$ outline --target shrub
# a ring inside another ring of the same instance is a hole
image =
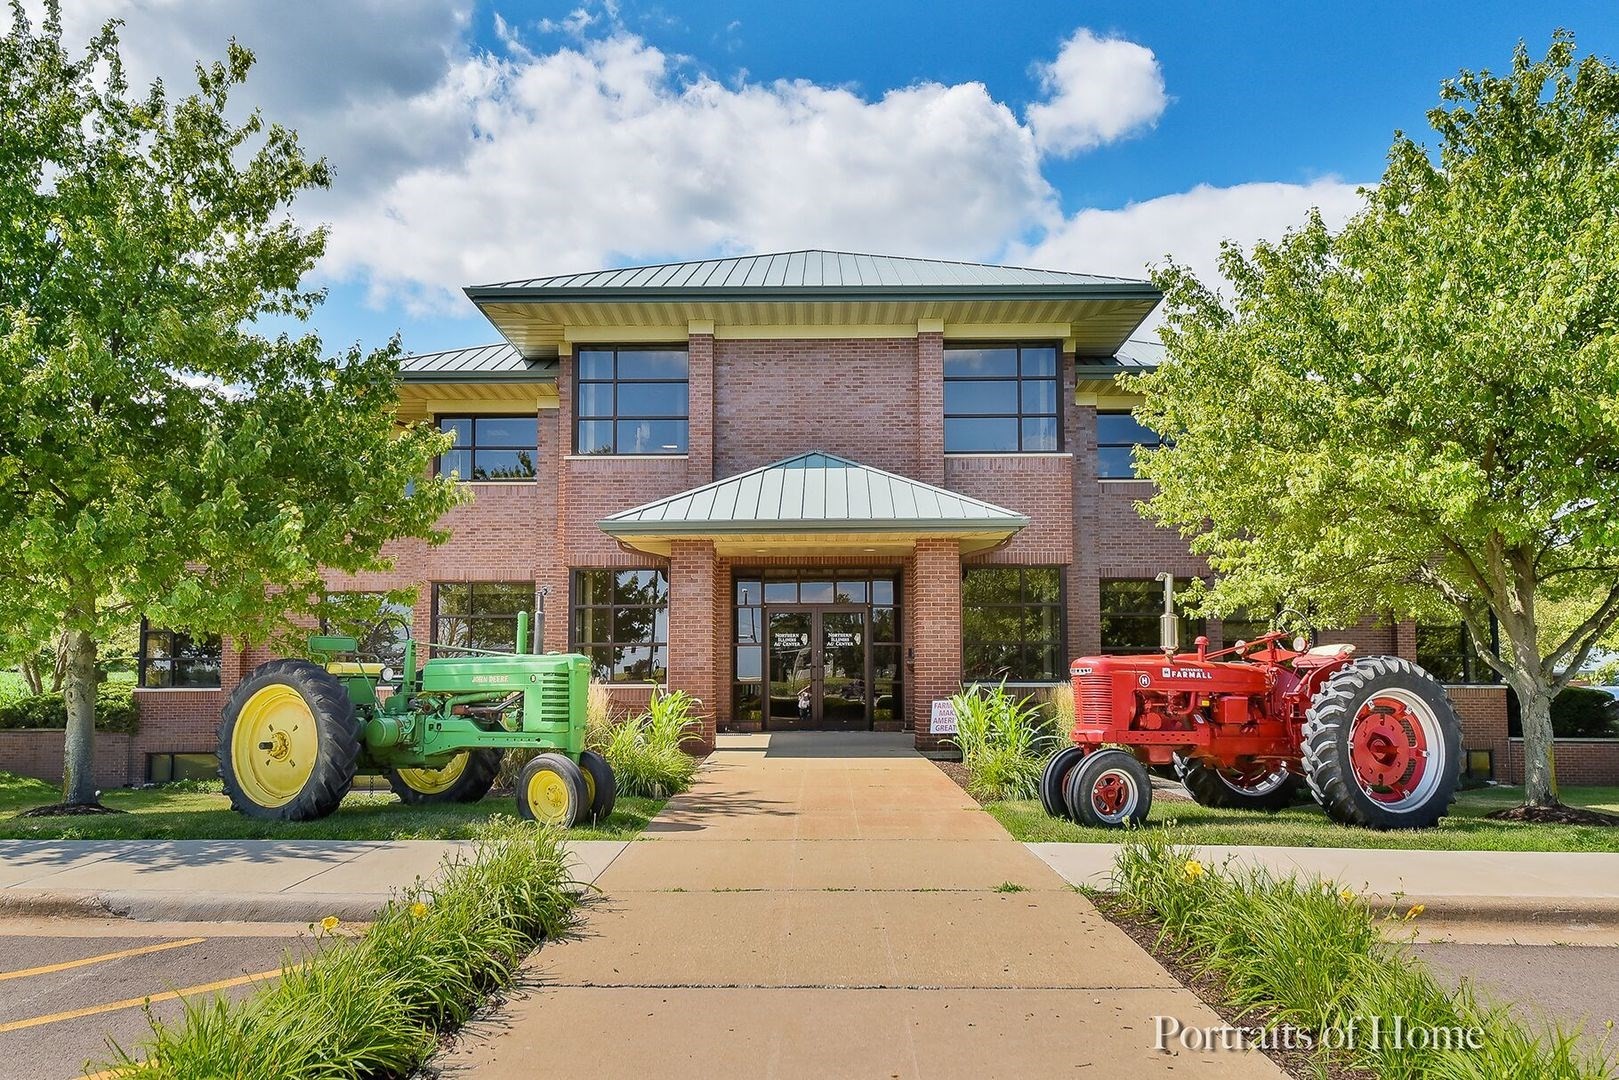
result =
[[[64,694],[57,693],[25,694],[0,702],[0,729],[66,729],[67,713]],[[95,725],[97,731],[135,734],[139,729],[139,714],[133,686],[127,683],[103,683],[98,686]]]
[[[692,714],[699,700],[682,691],[660,693],[655,691],[645,713],[612,726],[601,752],[613,770],[620,793],[655,798],[665,798],[687,790],[699,763],[682,749],[682,743],[699,732],[701,720]]]
[[[1038,789],[1038,783],[1053,742],[1046,713],[1028,697],[1014,700],[1001,685],[989,688],[976,686],[951,698],[957,717],[957,733],[952,740],[961,749],[968,776],[968,791],[976,797],[991,800],[1033,797]]]
[[[1048,701],[1048,709],[1051,716],[1053,733],[1062,744],[1066,745],[1073,729],[1076,717],[1076,706],[1072,683],[1064,682],[1058,684],[1051,689]]]
[[[176,1025],[152,1019],[152,1035],[132,1054],[114,1045],[116,1075],[127,1078],[234,1077],[243,1080],[258,1078],[409,1075],[436,1046],[438,1032],[459,1026],[491,991],[509,983],[514,971],[538,940],[562,933],[571,924],[573,900],[558,832],[498,818],[482,832],[471,857],[451,857],[439,884],[418,883],[388,904],[361,938],[351,944],[333,941],[306,963],[285,962],[281,982],[246,999],[191,999]]]
[[[1605,691],[1584,687],[1570,686],[1561,691],[1553,700],[1551,707],[1551,718],[1554,736],[1558,738],[1583,738],[1619,736],[1619,701]]]

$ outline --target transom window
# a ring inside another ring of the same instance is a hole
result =
[[[1470,633],[1464,624],[1434,625],[1419,624],[1415,627],[1417,664],[1445,684],[1485,684],[1499,681],[1495,671],[1482,659]],[[1492,617],[1492,635],[1495,630]]]
[[[515,582],[485,582],[443,583],[434,585],[435,643],[465,649],[498,652],[515,652],[518,613],[534,610],[535,592],[532,581]]]
[[[1107,411],[1097,413],[1098,477],[1104,479],[1133,479],[1139,477],[1133,454],[1134,448],[1155,449],[1163,444],[1159,434],[1141,424],[1127,411]]]
[[[530,479],[534,477],[537,452],[537,418],[532,415],[439,417],[439,430],[453,434],[453,447],[438,459],[439,475],[454,475],[465,481],[497,481]]]
[[[962,598],[963,679],[967,682],[1053,682],[1065,678],[1063,595],[1060,567],[984,567],[967,569],[963,579]]]
[[[1057,349],[1049,345],[1033,346],[947,347],[944,356],[944,451],[958,453],[1047,452],[1060,450],[1060,439]]]
[[[1163,584],[1153,579],[1115,579],[1102,581],[1100,586],[1101,644],[1103,653],[1134,653],[1157,652],[1160,648],[1160,618],[1163,612]],[[1186,650],[1198,636],[1206,634],[1206,620],[1187,616],[1176,601],[1180,617],[1180,647]]]
[[[216,634],[197,634],[153,627],[142,621],[138,660],[138,685],[150,688],[215,688],[220,686],[221,638]]]
[[[572,631],[573,648],[591,658],[596,679],[618,682],[663,683],[667,681],[668,603],[668,577],[662,569],[632,570],[576,570],[574,574],[573,620]]]
[[[609,455],[676,454],[687,453],[689,409],[688,354],[683,348],[593,348],[577,350],[575,453]]]

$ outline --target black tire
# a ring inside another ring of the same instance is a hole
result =
[[[1131,754],[1123,750],[1105,749],[1088,755],[1069,771],[1064,783],[1064,801],[1070,817],[1078,823],[1094,827],[1115,828],[1143,824],[1150,810],[1152,798],[1151,779],[1145,767]],[[1094,796],[1104,783],[1114,792],[1123,792],[1120,804],[1112,811],[1105,810]]]
[[[1237,809],[1268,813],[1274,813],[1293,805],[1303,784],[1302,777],[1280,770],[1280,776],[1273,774],[1257,785],[1249,787],[1218,769],[1203,762],[1176,754],[1174,761],[1176,776],[1196,803],[1205,807]]]
[[[567,757],[557,753],[546,753],[535,756],[524,768],[520,776],[516,794],[517,810],[520,818],[568,828],[580,821],[588,811],[585,782],[580,767]],[[544,792],[555,797],[549,800],[534,801]]]
[[[1042,806],[1049,816],[1071,818],[1063,796],[1063,785],[1068,773],[1084,756],[1084,750],[1078,746],[1070,745],[1055,753],[1045,767],[1039,786],[1039,795]]]
[[[584,819],[592,823],[604,822],[611,814],[616,804],[616,778],[608,762],[600,755],[592,751],[586,750],[581,752],[578,763],[585,785],[587,808]]]
[[[502,750],[485,748],[465,751],[466,761],[461,772],[448,787],[433,791],[423,790],[411,784],[418,770],[388,769],[389,787],[408,805],[427,805],[439,803],[475,803],[484,798],[492,786],[499,771],[504,754]]]
[[[1461,769],[1460,722],[1441,685],[1417,665],[1396,656],[1370,656],[1357,659],[1329,677],[1311,703],[1303,730],[1303,758],[1306,777],[1314,797],[1331,819],[1343,824],[1382,830],[1434,827],[1446,814],[1455,794]],[[1357,724],[1368,721],[1394,727],[1407,747],[1394,746],[1407,770],[1395,783],[1413,785],[1403,799],[1393,799],[1403,787],[1372,783],[1373,790],[1382,787],[1385,798],[1374,797],[1357,771],[1351,749]],[[1401,722],[1398,711],[1384,705],[1364,719],[1360,713],[1373,699],[1393,694],[1407,721]],[[1426,742],[1426,757],[1406,757],[1403,753],[1419,739]]]
[[[335,811],[352,785],[362,745],[363,731],[352,702],[340,681],[315,663],[282,658],[259,666],[233,690],[223,711],[217,752],[220,776],[234,810],[259,820],[306,821],[322,818]],[[266,789],[256,775],[240,776],[238,760],[254,769],[246,754],[254,761],[263,749],[257,741],[250,748],[245,742],[254,735],[241,725],[254,722],[253,711],[245,721],[242,712],[259,693],[278,687],[290,689],[300,698],[315,726],[311,760],[301,766],[290,753],[287,759],[294,776],[304,776],[301,785],[284,799],[266,796]],[[241,736],[245,745],[235,748],[236,737]]]

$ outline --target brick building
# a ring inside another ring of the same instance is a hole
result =
[[[535,279],[467,289],[502,343],[409,358],[403,366],[399,415],[455,431],[455,446],[437,466],[466,480],[472,499],[449,515],[447,545],[398,544],[392,573],[331,579],[334,592],[417,587],[408,618],[417,639],[501,649],[512,644],[516,612],[545,590],[544,646],[588,652],[622,708],[635,708],[661,683],[701,698],[709,743],[716,729],[863,728],[910,731],[928,749],[930,705],[973,679],[1044,685],[1064,678],[1069,658],[1086,653],[1156,648],[1159,571],[1185,577],[1207,572],[1175,533],[1148,524],[1133,507],[1151,491],[1131,473],[1131,447],[1154,437],[1135,424],[1115,376],[1153,364],[1156,346],[1130,338],[1161,298],[1149,283],[1088,275],[814,250]],[[104,780],[134,782],[206,768],[224,695],[261,657],[149,627],[143,650],[140,735],[100,741]],[[1481,674],[1457,628],[1398,625],[1322,635],[1414,659],[1461,685]],[[1490,750],[1499,770],[1509,765],[1505,696],[1498,687],[1457,685],[1468,750]],[[1213,621],[1183,629],[1220,643],[1252,629]],[[61,738],[32,750],[46,773]]]

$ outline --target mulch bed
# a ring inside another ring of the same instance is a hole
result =
[[[1521,805],[1490,812],[1484,817],[1494,820],[1526,823],[1610,827],[1619,827],[1619,815],[1583,808],[1559,804],[1553,806]]]
[[[58,803],[37,807],[18,813],[16,818],[36,818],[114,814],[123,814],[128,812],[123,810],[104,806],[98,803],[88,804]]]
[[[1110,895],[1091,893],[1091,898],[1102,915],[1121,929],[1150,954],[1175,978],[1191,990],[1227,1024],[1253,1029],[1266,1027],[1275,1022],[1274,1013],[1262,1010],[1241,1013],[1226,1004],[1224,981],[1214,975],[1198,971],[1186,964],[1174,950],[1159,940],[1161,926],[1154,921],[1123,912]],[[1268,1039],[1260,1050],[1288,1075],[1299,1080],[1376,1080],[1375,1073],[1343,1064],[1321,1050],[1270,1046]]]

